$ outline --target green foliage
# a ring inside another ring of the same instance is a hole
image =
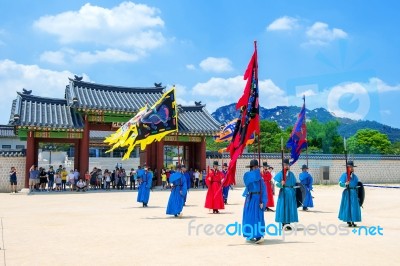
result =
[[[344,150],[343,138],[339,135],[338,130],[340,123],[337,121],[330,121],[326,123],[321,123],[314,119],[311,121],[307,122],[308,153],[342,154]],[[355,135],[351,137],[347,140],[347,148],[350,153],[369,154],[400,154],[400,142],[391,144],[386,134],[383,134],[376,130],[368,129],[357,130]],[[260,123],[260,151],[263,153],[279,153],[281,150],[281,138],[283,138],[284,152],[286,153],[290,151],[286,147],[286,143],[290,136],[292,127],[283,130],[279,127],[278,123],[274,121],[262,120]],[[228,146],[229,142],[219,143],[214,142],[213,137],[207,138],[207,150],[212,151],[217,151]],[[258,152],[258,138],[253,144],[248,146],[248,152]]]
[[[310,152],[335,153],[343,153],[343,141],[338,133],[339,121],[332,121],[325,123],[321,123],[314,119],[307,123],[307,138]]]
[[[219,143],[214,141],[213,137],[207,137],[206,140],[206,149],[209,151],[218,151],[219,149],[226,148],[228,146],[229,142],[219,142]]]
[[[386,134],[383,134],[376,130],[368,129],[362,129],[357,131],[355,135],[349,138],[348,143],[348,148],[349,152],[353,153],[364,154],[386,154],[390,152],[390,148],[391,144]]]
[[[400,141],[396,141],[398,142],[394,142],[391,146],[389,150],[390,155],[391,154],[398,155],[400,154]]]
[[[279,127],[276,121],[261,120],[260,125],[260,151],[264,153],[277,153],[281,151],[281,136],[283,139],[283,144],[286,153],[287,151],[286,146],[286,142],[289,138],[291,130],[282,131]],[[254,144],[248,147],[249,152],[254,152],[258,151],[257,139]]]

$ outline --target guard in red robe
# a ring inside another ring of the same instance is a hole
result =
[[[271,172],[270,172],[272,168],[266,163],[268,162],[264,162],[263,165],[263,169],[261,173],[263,179],[266,186],[267,194],[266,192],[267,198],[267,205],[265,211],[270,211],[274,212],[274,210],[270,209],[270,207],[274,207],[274,202],[272,184],[273,184],[272,177],[273,179]]]
[[[214,214],[218,214],[220,209],[224,209],[224,202],[222,192],[221,193],[222,187],[222,180],[224,177],[223,173],[218,169],[219,163],[218,165],[218,161],[214,161],[213,164],[213,169],[210,170],[206,177],[206,182],[208,189],[205,204],[205,208],[212,209]]]

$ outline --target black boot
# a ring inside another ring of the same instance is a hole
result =
[[[348,227],[352,227],[352,222],[347,222],[348,226]]]

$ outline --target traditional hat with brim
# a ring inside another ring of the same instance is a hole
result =
[[[260,165],[258,164],[258,160],[254,159],[252,160],[251,160],[249,165],[245,167],[251,167],[249,168],[254,167]]]
[[[304,165],[303,164],[301,168],[302,170],[305,169],[309,169],[307,165],[305,164]]]
[[[227,163],[223,163],[224,168],[225,167],[228,167],[228,164]]]
[[[347,166],[356,167],[358,166],[355,166],[353,161],[348,161],[347,164]]]
[[[214,161],[213,164],[213,166],[219,166],[219,162],[218,161]]]
[[[270,164],[269,166],[267,162],[263,162],[263,167],[270,168],[271,167]]]
[[[284,159],[283,162],[284,164],[288,164],[289,165],[290,164],[289,159]]]

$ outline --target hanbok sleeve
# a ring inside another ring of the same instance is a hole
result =
[[[187,193],[187,184],[186,179],[184,176],[182,179],[182,191],[181,189],[182,193],[183,198]]]

